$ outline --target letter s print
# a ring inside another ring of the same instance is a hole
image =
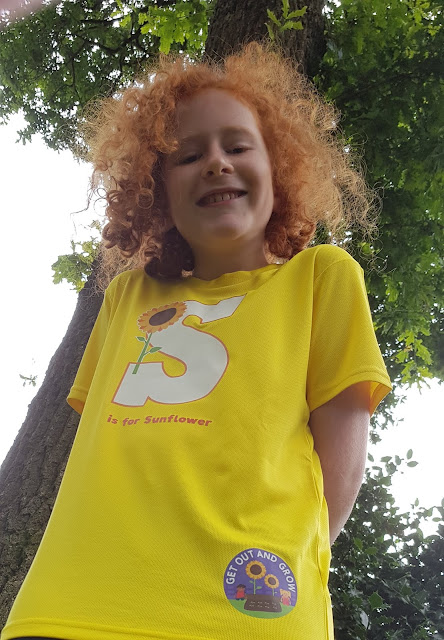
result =
[[[225,345],[216,337],[200,329],[198,330],[183,324],[183,320],[189,316],[197,316],[205,323],[229,317],[235,312],[245,296],[244,295],[223,300],[214,305],[208,305],[192,300],[180,304],[186,306],[186,312],[175,322],[160,332],[154,332],[150,344],[156,347],[156,341],[160,346],[161,352],[182,362],[186,369],[182,375],[173,377],[166,373],[162,362],[156,361],[129,363],[112,401],[113,403],[126,406],[144,406],[148,400],[163,404],[174,404],[191,402],[207,396],[216,386],[225,372],[228,362],[228,355]]]

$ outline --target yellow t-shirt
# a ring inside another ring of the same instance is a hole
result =
[[[35,558],[12,609],[0,640],[23,636],[52,636],[69,640],[271,640],[332,640],[333,634],[331,607],[327,585],[330,559],[328,519],[320,465],[308,424],[310,412],[356,382],[371,381],[369,399],[372,412],[391,387],[374,333],[361,267],[343,250],[325,244],[303,251],[284,264],[226,274],[210,282],[193,278],[167,283],[152,279],[139,269],[121,274],[110,284],[68,400],[82,417],[51,518]]]

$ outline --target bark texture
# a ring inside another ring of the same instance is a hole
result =
[[[266,9],[273,11],[276,17],[281,21],[282,11],[282,0],[218,0],[212,18],[206,43],[206,53],[212,57],[221,58],[231,53],[242,45],[254,40],[261,40],[269,36],[265,22],[269,22]],[[281,37],[281,43],[287,56],[299,63],[299,70],[311,78],[318,72],[319,65],[325,52],[324,19],[322,11],[326,0],[296,0],[290,3],[290,11],[307,7],[307,12],[301,19],[303,30],[286,30]]]
[[[77,429],[79,417],[67,404],[66,399],[102,301],[102,296],[93,293],[93,284],[89,281],[80,293],[76,309],[64,339],[51,360],[43,384],[30,405],[26,419],[0,469],[0,629],[4,626],[14,599],[29,568],[49,519]]]
[[[94,294],[94,275],[81,292],[75,312],[64,339],[51,361],[43,384],[30,406],[27,417],[12,447],[0,469],[0,629],[4,626],[12,604],[32,561],[50,516],[78,425],[78,416],[65,401],[101,304],[101,297]],[[206,53],[219,59],[247,42],[266,37],[267,7],[281,17],[282,0],[217,0],[206,45]],[[324,23],[322,13],[324,0],[291,2],[291,10],[308,5],[307,13],[302,20],[303,31],[286,31],[281,42],[287,55],[300,63],[300,69],[310,77],[315,75],[325,50]]]

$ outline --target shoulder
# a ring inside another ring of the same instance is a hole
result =
[[[119,297],[125,292],[134,290],[138,286],[143,285],[147,278],[147,277],[143,269],[134,269],[125,271],[115,276],[108,286],[105,293],[105,297],[111,299],[118,295]]]
[[[294,262],[295,266],[298,264],[300,268],[310,272],[314,280],[316,280],[325,273],[332,271],[355,271],[362,272],[362,269],[358,262],[345,250],[335,245],[329,244],[321,244],[303,250],[291,259],[290,262]]]

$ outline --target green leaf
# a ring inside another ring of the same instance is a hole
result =
[[[153,353],[158,351],[162,349],[162,347],[154,347],[150,349],[148,353]]]
[[[280,23],[273,12],[271,10],[267,9],[267,14],[270,20],[276,24],[278,26],[280,26]]]
[[[354,545],[360,550],[364,549],[363,548],[363,544],[362,540],[358,538],[354,538]]]
[[[429,350],[423,343],[422,345],[422,340],[418,340],[415,344],[415,348],[417,356],[418,357],[422,359],[426,364],[431,364],[431,355]]]
[[[372,610],[381,609],[387,609],[388,607],[385,603],[383,599],[381,597],[377,592],[374,592],[368,599],[368,601],[370,605]]]
[[[304,6],[302,9],[298,10],[296,10],[292,12],[285,17],[288,19],[293,19],[291,18],[301,17],[305,15],[307,10],[307,6]]]
[[[293,30],[302,30],[303,26],[301,22],[289,21],[282,25],[279,29],[280,31]]]
[[[406,455],[407,459],[409,460],[411,459],[413,454],[413,450],[411,449],[409,449]]]
[[[372,617],[372,623],[375,628],[376,624],[380,625],[384,625],[392,623],[394,619],[395,618],[382,615],[380,615]],[[395,638],[394,634],[392,637]]]
[[[140,336],[137,336],[137,340],[142,341],[140,342],[145,342],[146,340],[146,339]]]
[[[411,461],[407,463],[407,466],[412,467],[414,467],[418,465],[418,462],[414,461]]]
[[[131,26],[132,21],[131,20],[131,15],[126,15],[120,22],[120,26],[123,28],[127,28],[127,27]]]
[[[270,24],[269,23],[265,23],[265,24],[267,28],[269,37],[271,41],[273,41],[275,40],[275,36],[272,29]]]
[[[289,8],[289,0],[282,0],[283,15],[284,19],[287,19]]]

